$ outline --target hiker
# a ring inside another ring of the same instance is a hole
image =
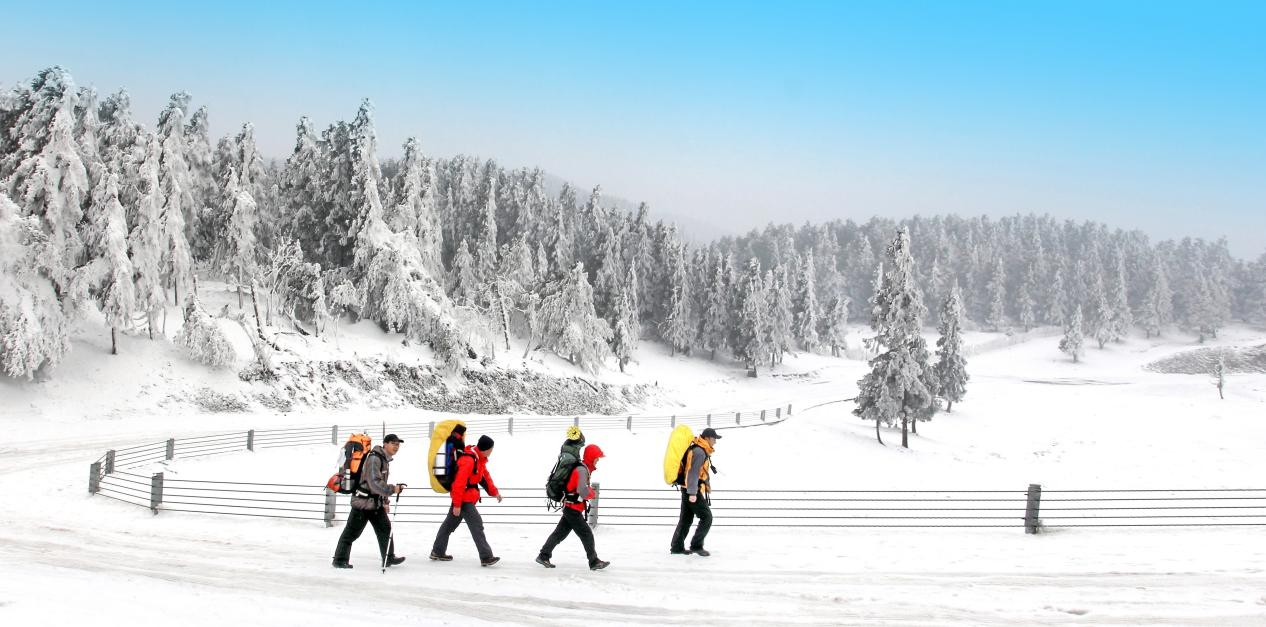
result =
[[[604,454],[597,445],[589,445],[583,451],[583,463],[575,466],[568,481],[563,501],[562,516],[558,524],[541,549],[535,561],[547,568],[555,568],[554,564],[550,561],[554,548],[560,543],[573,531],[581,539],[591,571],[605,569],[610,563],[597,558],[593,533],[587,522],[587,503],[594,495],[590,480],[598,461]]]
[[[685,487],[681,492],[682,498],[678,523],[674,533],[670,547],[670,554],[694,554],[706,557],[711,553],[704,548],[704,542],[711,526],[709,473],[711,455],[715,449],[716,443],[721,437],[713,428],[706,428],[696,437],[687,451],[684,471]],[[699,524],[691,540],[689,549],[686,548],[684,542],[695,517],[699,518]]]
[[[349,561],[352,544],[360,537],[367,523],[372,525],[378,541],[380,554],[386,566],[395,566],[405,561],[405,557],[395,555],[395,543],[392,537],[388,498],[403,491],[404,484],[388,484],[389,464],[398,451],[403,441],[395,434],[389,434],[384,437],[382,446],[375,446],[365,458],[360,480],[354,489],[351,499],[351,509],[344,529],[339,539],[333,561],[333,567],[348,569],[353,567]]]
[[[430,559],[436,561],[452,561],[452,556],[446,553],[449,537],[461,522],[465,521],[478,551],[481,566],[491,566],[499,561],[488,544],[484,532],[483,522],[476,505],[481,501],[480,486],[500,503],[502,498],[485,466],[494,446],[493,438],[482,434],[476,445],[468,446],[457,461],[457,470],[451,490],[452,506],[440,528],[435,539]]]

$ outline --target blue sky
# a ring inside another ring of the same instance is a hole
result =
[[[0,26],[0,80],[8,86],[56,63],[104,93],[126,85],[138,116],[152,125],[170,93],[183,88],[209,107],[216,136],[254,121],[262,150],[271,157],[289,154],[298,117],[306,114],[320,125],[351,117],[364,96],[375,102],[381,151],[395,155],[406,136],[417,135],[431,154],[494,157],[507,166],[536,165],[585,185],[601,183],[609,193],[651,203],[653,211],[730,233],[765,223],[884,216],[1035,212],[1144,230],[1155,238],[1227,236],[1236,255],[1253,258],[1266,251],[1266,3],[1206,2],[963,2],[685,3],[404,3],[366,8],[334,3],[59,3],[56,13],[30,2],[7,8]]]

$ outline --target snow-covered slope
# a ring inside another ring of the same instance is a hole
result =
[[[559,568],[548,572],[531,562],[549,527],[488,523],[489,540],[504,562],[492,569],[479,568],[464,530],[451,543],[456,562],[426,562],[434,524],[397,525],[404,566],[380,575],[368,534],[353,549],[354,571],[334,571],[328,564],[339,531],[316,522],[222,517],[146,510],[86,495],[87,465],[106,449],[191,433],[284,424],[328,425],[354,417],[368,422],[429,420],[427,413],[405,408],[206,414],[184,408],[168,416],[157,403],[149,411],[96,412],[93,402],[128,408],[130,400],[104,357],[68,363],[45,388],[7,384],[0,425],[9,434],[0,461],[0,485],[15,499],[0,517],[0,620],[5,624],[340,624],[357,615],[396,624],[516,623],[525,624],[1262,624],[1266,619],[1266,530],[1260,527],[1151,529],[1072,529],[1026,537],[1019,529],[762,529],[717,526],[709,538],[710,559],[667,555],[671,526],[597,528],[598,553],[613,565],[602,573],[589,572],[574,538],[554,554]],[[814,356],[789,357],[784,369],[752,381],[734,366],[668,355],[652,344],[624,381],[658,383],[671,410],[692,413],[793,403],[799,409],[779,425],[727,431],[716,453],[718,500],[727,489],[1016,489],[1038,482],[1048,489],[1261,487],[1261,444],[1266,438],[1266,374],[1231,375],[1223,402],[1207,376],[1162,374],[1144,370],[1144,365],[1198,346],[1187,336],[1169,336],[1089,350],[1080,364],[1072,364],[1048,336],[978,354],[968,361],[972,378],[965,401],[921,427],[908,450],[895,445],[900,434],[884,429],[885,447],[875,442],[873,426],[850,415],[851,403],[816,404],[851,397],[865,363]],[[322,480],[332,464],[333,446],[315,446],[175,461],[159,468],[173,477],[311,484]],[[596,475],[605,487],[656,488],[666,428],[587,432],[609,454]],[[491,469],[502,487],[538,487],[556,452],[562,433],[499,434]],[[409,441],[392,470],[397,480],[423,485],[422,441]],[[170,359],[169,376],[195,367],[133,338],[125,363],[150,368],[150,359]],[[1223,332],[1215,346],[1257,346],[1266,332],[1240,327]],[[162,395],[162,378],[149,381],[155,397]]]

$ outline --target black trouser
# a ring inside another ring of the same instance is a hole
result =
[[[540,552],[540,556],[548,559],[552,558],[553,550],[573,531],[580,538],[590,565],[598,561],[593,533],[581,512],[564,506],[562,516],[555,529],[546,541]]]
[[[670,550],[685,550],[684,541],[696,516],[700,520],[690,544],[690,550],[698,550],[703,548],[704,542],[711,526],[712,516],[706,493],[701,492],[694,503],[690,503],[688,493],[683,489],[680,494],[682,499],[678,523],[670,546]]]
[[[460,510],[460,515],[456,516],[452,515],[450,508],[434,542],[432,552],[436,555],[442,555],[446,553],[450,536],[464,519],[475,543],[481,561],[486,561],[495,556],[486,539],[482,518],[478,511],[475,503],[464,503]]]
[[[349,561],[352,544],[359,538],[367,524],[372,524],[377,538],[380,552],[380,556],[388,556],[395,557],[394,548],[394,541],[391,535],[391,523],[385,508],[381,507],[371,510],[351,509],[344,529],[339,539],[333,561],[344,563]]]

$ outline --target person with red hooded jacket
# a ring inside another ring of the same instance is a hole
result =
[[[554,564],[550,561],[554,548],[560,544],[573,530],[580,539],[586,553],[591,571],[605,569],[610,563],[597,558],[593,533],[586,521],[587,501],[595,495],[591,486],[590,479],[598,461],[604,454],[597,445],[589,445],[584,449],[582,463],[576,465],[570,476],[563,501],[562,517],[552,534],[547,539],[535,561],[547,568],[555,568]]]
[[[480,487],[499,502],[503,500],[487,469],[487,459],[493,450],[494,440],[483,434],[476,445],[466,447],[457,460],[457,469],[450,493],[452,501],[452,506],[435,539],[430,557],[434,561],[452,561],[452,556],[446,553],[448,542],[452,533],[464,519],[476,546],[482,566],[491,566],[501,559],[494,555],[485,537],[483,523],[476,505],[481,501]]]

